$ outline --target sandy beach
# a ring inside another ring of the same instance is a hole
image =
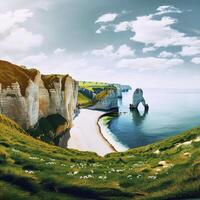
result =
[[[97,124],[98,120],[101,115],[105,114],[105,112],[101,111],[91,110],[85,109],[81,109],[79,115],[74,119],[72,128],[70,131],[70,138],[69,138],[67,147],[70,148],[79,150],[84,151],[92,151],[97,153],[98,155],[103,156],[108,153],[115,152],[115,150],[103,136],[101,133]]]

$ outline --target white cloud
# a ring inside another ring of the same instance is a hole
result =
[[[0,33],[3,33],[14,27],[14,26],[18,24],[23,23],[29,18],[33,16],[33,12],[32,12],[28,9],[19,9],[13,12],[11,11],[9,11],[3,14],[0,14]]]
[[[191,62],[195,63],[196,64],[200,64],[200,57],[195,57],[193,58],[192,58]]]
[[[46,54],[42,52],[41,53],[33,55],[26,56],[26,57],[22,59],[17,61],[15,59],[15,63],[17,63],[20,65],[24,65],[28,67],[28,68],[32,68],[33,67],[38,69],[44,74],[69,74],[75,79],[82,77],[82,79],[84,79],[83,77],[86,76],[91,77],[91,73],[89,73],[92,67],[87,62],[84,58],[78,57],[65,52],[66,53],[60,54],[60,56],[59,57],[53,53],[54,54]],[[96,68],[96,74],[98,70]]]
[[[1,51],[26,51],[34,47],[37,47],[41,45],[43,41],[43,36],[39,34],[33,34],[33,33],[28,31],[24,28],[16,28],[12,30],[12,32],[0,41],[0,45]]]
[[[147,47],[143,48],[142,52],[143,50],[143,54],[144,53],[152,51],[155,51],[157,49],[155,47],[151,46],[152,47]]]
[[[64,0],[33,0],[35,1],[27,0],[7,0],[5,1],[1,1],[0,11],[1,10],[14,10],[23,8],[27,8],[33,10],[38,10],[47,11],[52,8],[54,8],[59,4],[63,2],[67,2]]]
[[[95,22],[96,23],[105,23],[110,22],[115,20],[118,15],[117,13],[109,13],[105,14],[99,17]]]
[[[101,56],[105,57],[110,56],[113,54],[114,49],[113,45],[109,45],[104,48],[102,49],[96,49],[92,50],[91,54],[97,56]]]
[[[166,51],[162,51],[159,55],[159,57],[166,58],[175,57],[177,56],[173,53]]]
[[[168,69],[182,64],[185,62],[181,59],[168,59],[152,57],[146,57],[144,58],[127,59],[123,59],[118,62],[117,65],[118,68],[127,68],[142,71],[158,71]]]
[[[135,34],[130,38],[131,40],[143,43],[146,45],[152,45],[155,47],[182,46],[199,46],[200,48],[200,38],[198,37],[192,36],[188,36],[184,33],[179,31],[172,27],[172,25],[176,24],[177,20],[171,17],[162,16],[160,19],[154,19],[155,15],[159,15],[174,12],[179,13],[183,12],[172,6],[162,6],[157,9],[157,13],[144,16],[140,16],[135,19],[137,20],[129,21],[125,21],[118,24],[114,26],[114,31],[116,32],[125,31],[129,30]]]
[[[115,51],[114,47],[112,46],[114,45],[109,45],[102,49],[96,49],[91,52],[92,55],[100,57],[102,56],[105,57],[112,59],[115,59],[125,57],[133,56],[135,52],[135,51],[125,44],[123,45],[122,45]]]
[[[54,54],[56,54],[56,55],[64,53],[66,50],[67,49],[61,48],[57,48],[56,50],[55,48]]]
[[[180,55],[185,56],[192,56],[200,54],[200,46],[183,46],[181,51],[180,53],[179,51]]]
[[[41,52],[41,53],[35,55],[31,55],[24,58],[19,62],[24,65],[32,66],[40,64],[42,64],[42,62],[43,62],[47,59],[47,55],[45,53]]]
[[[130,39],[132,40],[140,42],[147,44],[152,44],[155,46],[159,47],[164,46],[166,47],[170,45],[174,45],[176,44],[178,39],[182,38],[185,35],[173,29],[169,26],[173,24],[177,21],[176,20],[170,17],[162,17],[161,20],[157,20],[153,19],[149,16],[143,16],[141,17],[137,17],[137,19],[131,23],[131,28],[132,32],[135,32],[135,35]]]
[[[179,9],[171,5],[167,5],[165,6],[161,6],[156,9],[158,12],[154,14],[157,15],[161,15],[169,13],[181,13],[183,12]]]
[[[116,25],[114,31],[115,32],[119,32],[128,30],[130,27],[130,22],[126,21],[122,22]]]
[[[135,50],[133,50],[128,46],[125,44],[123,45],[121,45],[115,53],[116,56],[121,58],[122,57],[134,56],[135,52]]]

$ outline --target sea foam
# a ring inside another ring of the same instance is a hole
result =
[[[122,144],[117,138],[110,130],[107,126],[104,125],[104,123],[103,118],[100,118],[98,122],[98,124],[100,128],[101,133],[106,140],[117,150],[115,151],[121,152],[125,151],[129,149],[126,145]]]

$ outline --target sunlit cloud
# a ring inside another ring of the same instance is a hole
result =
[[[200,57],[196,57],[192,58],[191,62],[196,64],[200,64]]]
[[[96,23],[105,23],[114,21],[118,15],[117,13],[107,13],[103,15],[98,18],[95,22]]]

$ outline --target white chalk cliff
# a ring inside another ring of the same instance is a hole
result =
[[[117,94],[118,98],[122,98],[122,94],[123,92],[127,92],[127,91],[131,90],[131,87],[128,85],[114,84],[114,85],[117,89]]]
[[[102,110],[110,110],[118,108],[118,94],[117,89],[108,89],[110,90],[106,90],[96,96],[96,102],[94,106],[90,107],[91,109]]]
[[[77,102],[78,90],[78,83],[69,76],[67,75],[41,75],[39,71],[34,69],[27,69],[10,63],[5,61],[0,61],[0,113],[5,115],[15,121],[25,129],[32,127],[36,124],[41,117],[45,117],[52,114],[59,114],[63,116],[67,121],[67,127],[71,128],[73,119],[75,112]]]

